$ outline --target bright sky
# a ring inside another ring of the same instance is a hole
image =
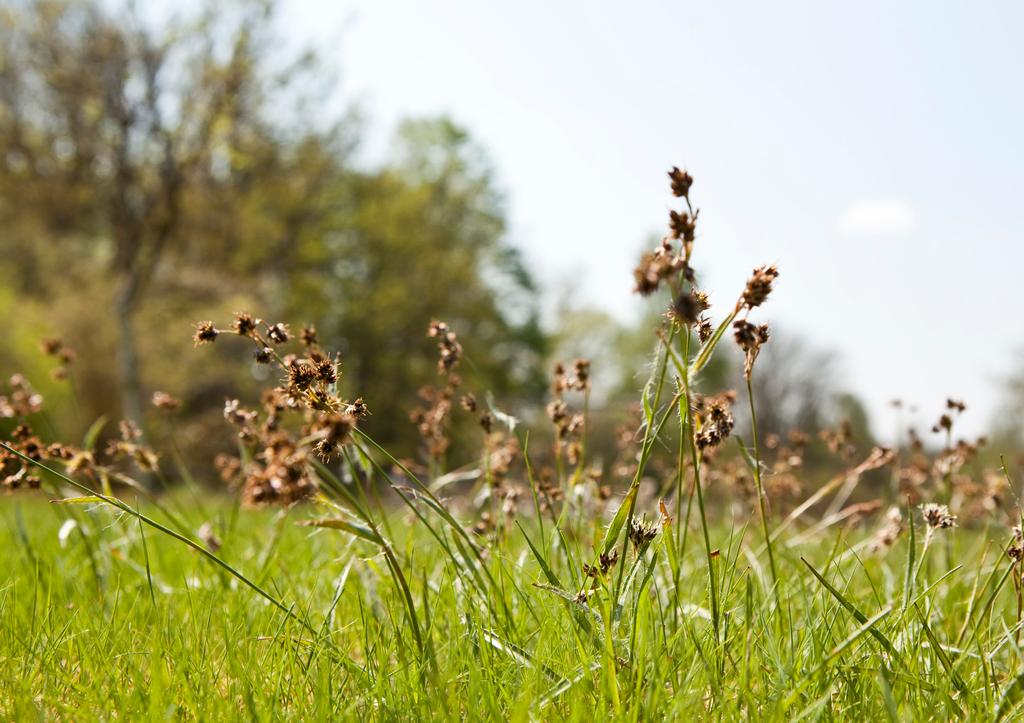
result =
[[[703,215],[695,258],[708,290],[722,309],[735,297],[754,264],[777,263],[783,275],[761,317],[841,354],[845,385],[869,402],[877,432],[887,434],[894,421],[886,402],[898,396],[918,404],[930,424],[948,394],[964,398],[970,406],[962,432],[980,432],[998,405],[998,381],[1023,343],[1024,219],[1018,195],[1024,188],[1024,4],[1017,2],[773,2],[485,2],[370,0],[289,0],[282,19],[289,34],[320,43],[341,70],[342,98],[359,102],[369,117],[368,153],[380,148],[401,116],[446,113],[468,128],[490,153],[507,196],[513,241],[522,247],[549,290],[568,283],[581,298],[626,319],[636,311],[631,275],[643,238],[663,230],[670,202],[664,173],[673,163],[687,167],[696,178],[693,196]]]

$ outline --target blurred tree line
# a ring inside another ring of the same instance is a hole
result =
[[[346,393],[366,397],[374,414],[367,423],[382,440],[410,450],[415,428],[406,420],[418,387],[436,378],[432,347],[424,334],[432,317],[445,318],[460,335],[477,382],[501,396],[514,390],[517,401],[537,400],[544,390],[545,337],[539,326],[534,281],[505,237],[504,209],[486,156],[465,132],[445,119],[408,121],[399,129],[389,161],[378,168],[363,169],[351,160],[362,129],[355,113],[328,114],[331,74],[312,52],[281,58],[270,3],[211,3],[196,12],[167,19],[143,16],[134,6],[90,0],[41,1],[11,4],[0,10],[0,296],[0,308],[14,327],[1,354],[5,370],[38,364],[36,333],[62,336],[79,352],[72,376],[79,410],[76,433],[97,416],[153,419],[147,398],[156,388],[184,397],[183,418],[194,420],[190,442],[208,439],[225,397],[243,393],[254,383],[248,348],[228,343],[193,353],[190,338],[193,321],[212,317],[224,325],[241,308],[276,320],[315,324],[326,346],[341,351]]]
[[[589,357],[594,368],[593,447],[607,463],[649,371],[655,331],[664,308],[649,303],[637,323],[622,323],[595,309],[562,304],[547,329],[540,324],[537,284],[507,237],[504,204],[487,156],[466,132],[445,118],[406,121],[398,130],[386,161],[369,169],[355,157],[364,126],[356,111],[333,111],[335,75],[314,52],[283,53],[271,2],[212,3],[173,17],[148,16],[134,5],[98,0],[29,0],[0,7],[0,312],[7,321],[0,370],[25,370],[51,403],[53,433],[74,438],[99,417],[130,418],[206,460],[231,443],[221,412],[225,398],[255,399],[267,369],[251,364],[250,348],[229,338],[197,351],[190,340],[194,321],[211,318],[226,327],[234,311],[246,310],[274,321],[316,325],[325,347],[341,352],[345,395],[365,397],[373,415],[365,422],[372,434],[404,457],[415,455],[419,439],[408,415],[420,386],[437,383],[434,343],[424,334],[433,317],[449,322],[465,347],[467,388],[494,392],[496,405],[542,427],[548,375],[554,362]],[[846,418],[861,450],[874,442],[863,404],[834,386],[838,374],[831,357],[784,333],[768,344],[755,379],[762,433],[783,435],[796,427],[813,434]],[[68,381],[52,381],[39,336],[61,336],[79,353]],[[705,390],[737,386],[741,361],[732,344],[702,376]],[[184,403],[172,423],[148,403],[156,389],[178,396]],[[1009,415],[999,437],[1020,441],[1019,416]],[[736,421],[744,425],[742,393]]]

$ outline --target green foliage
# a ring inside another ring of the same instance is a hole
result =
[[[338,228],[325,236],[323,251],[293,265],[282,300],[289,317],[315,320],[327,345],[341,349],[345,389],[353,396],[365,396],[373,413],[369,426],[385,444],[399,443],[408,454],[413,425],[400,426],[416,402],[415,389],[438,382],[431,342],[425,335],[431,319],[442,318],[458,333],[469,362],[461,372],[477,386],[493,390],[501,404],[537,402],[545,387],[542,364],[547,339],[539,324],[535,287],[518,254],[504,241],[504,212],[486,158],[465,132],[445,119],[410,121],[401,127],[396,138],[395,164],[375,173],[357,174],[344,179],[351,211],[337,220]]]
[[[33,371],[40,366],[33,335],[63,336],[80,354],[74,373],[81,408],[77,417],[61,419],[62,431],[77,436],[95,416],[130,417],[150,428],[156,421],[144,402],[155,388],[186,395],[178,439],[200,458],[209,458],[218,438],[210,423],[223,399],[252,389],[207,363],[201,372],[186,358],[192,321],[248,308],[318,326],[330,347],[342,350],[346,390],[367,400],[375,415],[369,426],[404,455],[415,452],[415,426],[406,422],[418,386],[436,381],[425,333],[432,316],[446,318],[463,338],[474,375],[501,398],[513,387],[524,402],[535,400],[544,388],[540,361],[547,341],[538,320],[533,280],[505,238],[504,209],[488,161],[466,132],[446,119],[411,121],[401,127],[392,156],[377,168],[357,168],[350,155],[361,129],[354,114],[327,113],[322,78],[331,76],[315,55],[281,56],[271,6],[256,2],[230,8],[217,3],[164,20],[156,11],[90,1],[29,2],[3,11],[0,38],[0,278],[13,293],[0,295],[0,312],[14,321],[3,352],[5,368]]]
[[[169,537],[142,530],[117,510],[85,503],[58,507],[24,498],[0,506],[0,540],[9,552],[0,562],[0,655],[6,663],[0,710],[6,719],[102,717],[114,709],[124,717],[255,718],[296,719],[583,719],[677,717],[700,711],[724,720],[814,718],[853,720],[948,718],[1013,719],[1020,714],[1020,653],[1015,634],[1016,596],[1005,586],[988,607],[984,577],[1008,564],[988,552],[985,536],[961,530],[950,540],[955,559],[967,562],[949,574],[936,557],[920,571],[922,590],[909,608],[901,609],[905,543],[880,556],[864,556],[859,534],[825,545],[814,539],[783,550],[779,608],[763,574],[738,549],[750,541],[716,525],[713,536],[736,541],[722,552],[720,584],[725,636],[716,644],[706,609],[702,552],[687,552],[676,584],[660,536],[639,562],[622,611],[582,607],[593,624],[573,617],[573,590],[564,599],[555,581],[571,578],[557,549],[538,546],[538,531],[532,523],[510,537],[485,565],[502,584],[481,597],[456,584],[462,573],[422,529],[392,521],[396,550],[425,572],[407,581],[431,652],[421,658],[403,620],[408,601],[390,579],[376,536],[295,525],[303,514],[236,512],[228,501],[207,500],[209,519],[223,546],[217,554],[283,599],[303,622],[293,620]],[[609,631],[622,658],[605,658],[601,630]],[[186,519],[194,529],[207,520],[191,508]],[[973,608],[975,637],[961,636]],[[684,606],[666,606],[666,596],[678,594]]]

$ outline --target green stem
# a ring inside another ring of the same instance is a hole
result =
[[[622,582],[626,556],[629,544],[629,533],[635,514],[635,508],[639,485],[656,441],[665,422],[671,413],[674,400],[669,404],[658,425],[652,428],[656,411],[660,403],[672,343],[677,329],[673,323],[668,338],[665,342],[665,354],[661,361],[659,368],[654,396],[649,417],[645,415],[645,431],[641,454],[630,489],[633,493],[630,501],[624,529],[625,533],[623,543],[622,562],[614,589],[613,601],[617,602]],[[614,539],[610,543],[614,545]]]
[[[708,568],[710,596],[712,611],[713,628],[716,644],[719,639],[719,615],[717,589],[714,561],[710,540],[700,476],[700,464],[696,441],[696,427],[691,420],[688,438],[694,475],[694,484],[696,492]],[[685,402],[687,406],[687,418],[690,418],[690,410],[692,406],[688,375],[683,378],[685,389]]]
[[[749,407],[751,418],[752,436],[754,448],[754,476],[757,490],[759,510],[762,527],[768,554],[774,594],[778,605],[778,577],[773,547],[769,527],[765,493],[762,481],[758,426],[754,401],[751,376],[747,376],[746,382],[748,394]]]

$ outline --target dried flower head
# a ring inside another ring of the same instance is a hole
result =
[[[713,326],[710,320],[705,316],[701,316],[697,322],[697,330],[698,338],[701,344],[706,344],[713,334]]]
[[[670,179],[672,192],[675,197],[687,198],[693,182],[692,176],[684,170],[681,170],[677,167],[673,167],[668,174]]]
[[[356,426],[356,421],[353,416],[345,413],[335,413],[324,416],[317,420],[313,428],[313,434],[318,440],[314,446],[314,451],[325,461],[333,457],[348,440]]]
[[[419,390],[419,397],[428,403],[411,411],[410,419],[417,425],[417,429],[425,444],[426,451],[431,458],[440,459],[447,450],[450,444],[447,431],[453,398],[460,380],[458,374],[448,374],[448,383],[442,387],[425,386]]]
[[[243,312],[236,312],[232,327],[237,335],[247,337],[252,336],[257,327],[258,321],[254,317],[247,313]]]
[[[318,336],[316,328],[312,325],[304,326],[300,333],[300,339],[304,346],[309,347],[313,347],[318,345]]]
[[[583,571],[586,576],[592,578],[596,578],[606,575],[612,568],[617,563],[619,555],[617,550],[613,549],[610,553],[600,553],[598,565],[583,564]]]
[[[691,243],[695,240],[696,220],[696,215],[692,216],[686,211],[678,212],[671,209],[670,214],[669,226],[670,232],[673,238],[679,239],[687,243]]]
[[[153,393],[151,401],[154,407],[167,411],[175,411],[181,407],[181,400],[163,391],[157,391]]]
[[[214,460],[214,465],[223,481],[230,483],[235,481],[238,477],[241,471],[241,460],[236,456],[223,453],[219,453]]]
[[[153,472],[157,470],[159,465],[158,455],[147,446],[141,443],[142,432],[135,423],[126,419],[119,422],[120,439],[110,441],[106,450],[107,455],[114,460],[130,460],[141,470],[145,472]]]
[[[314,371],[318,380],[328,385],[332,385],[336,383],[338,379],[338,371],[336,363],[330,359],[325,357],[319,357],[313,363]]]
[[[957,522],[957,516],[950,513],[948,506],[944,504],[932,503],[927,503],[920,507],[923,519],[931,530],[950,528],[956,526]]]
[[[744,289],[741,300],[741,306],[752,309],[764,303],[771,291],[773,281],[778,277],[779,273],[776,266],[760,266],[754,270]]]
[[[57,356],[62,350],[64,346],[61,338],[43,338],[40,343],[40,348],[43,353],[49,356]]]
[[[446,323],[434,319],[430,325],[428,331],[429,337],[438,339],[438,348],[439,352],[438,369],[438,374],[446,374],[455,368],[460,362],[462,355],[462,347],[455,334]]]
[[[706,294],[691,289],[678,295],[670,310],[672,317],[686,326],[695,326],[700,320],[702,315],[710,306]]]
[[[318,378],[318,374],[313,364],[305,359],[293,358],[287,366],[289,387],[299,392],[304,392],[310,388]]]
[[[269,327],[267,333],[268,337],[273,344],[278,345],[284,344],[288,342],[290,338],[290,333],[287,325],[279,322]]]
[[[700,429],[696,436],[697,447],[703,450],[715,447],[727,438],[731,432],[734,422],[729,408],[727,398],[720,396],[711,400],[706,410],[699,414],[701,421]]]
[[[244,427],[254,420],[257,416],[257,412],[248,410],[241,407],[238,399],[230,399],[226,401],[223,413],[226,420],[232,424],[240,427]]]
[[[132,420],[124,419],[119,422],[119,430],[122,441],[130,441],[141,438],[142,432]]]
[[[368,407],[362,397],[360,397],[345,406],[345,413],[357,418],[364,418],[370,414]]]
[[[634,272],[635,286],[635,291],[643,296],[647,296],[655,292],[663,281],[671,279],[681,274],[683,278],[692,283],[695,277],[692,269],[687,263],[684,256],[675,251],[668,239],[664,239],[655,251],[644,254]]]
[[[196,330],[193,335],[193,339],[196,345],[207,343],[211,343],[215,341],[220,332],[214,326],[213,321],[203,321],[196,324]]]
[[[953,424],[953,418],[948,414],[942,414],[936,424],[932,428],[932,433],[937,433],[941,431],[945,431],[947,432],[951,431]]]
[[[733,323],[734,333],[734,337],[738,345],[745,352],[749,352],[757,348],[768,341],[770,335],[767,324],[764,324],[759,326],[745,320],[738,320]]]
[[[1006,551],[1009,558],[1016,564],[1020,564],[1024,557],[1024,534],[1020,525],[1016,525],[1011,529],[1012,539]]]
[[[753,366],[759,353],[761,346],[769,341],[770,335],[767,324],[755,325],[745,319],[735,320],[733,325],[735,341],[745,353],[745,360],[744,371],[745,377],[749,379],[752,373]]]
[[[573,377],[569,382],[570,387],[578,391],[585,391],[589,389],[590,385],[590,360],[579,358],[573,362]]]
[[[564,400],[556,399],[549,403],[546,408],[547,415],[552,422],[556,425],[562,424],[568,417],[568,406]]]
[[[632,520],[629,531],[629,538],[635,549],[642,551],[657,535],[659,530],[656,524],[647,522],[646,518],[641,519],[634,517]]]
[[[25,377],[20,374],[10,376],[9,383],[9,395],[0,395],[0,418],[11,418],[24,417],[36,413],[42,408],[44,400],[42,396],[34,390]]]

